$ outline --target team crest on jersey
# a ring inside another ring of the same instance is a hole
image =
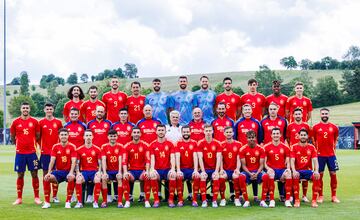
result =
[[[303,106],[307,106],[307,102],[305,101],[303,101]]]
[[[211,149],[213,151],[217,150],[216,149],[216,146],[212,146]]]
[[[118,100],[121,101],[122,101],[122,97],[118,97]]]
[[[234,103],[235,103],[235,98],[231,98],[231,102]]]
[[[82,130],[82,128],[80,127],[78,127],[78,131],[81,132]],[[69,130],[70,130],[70,129],[69,128]]]
[[[116,154],[120,153],[119,152],[118,148],[117,150],[116,148],[114,152],[116,153],[114,154]]]
[[[169,148],[166,144],[165,149],[167,152],[169,149]]]
[[[256,126],[255,123],[252,123],[251,127],[252,127],[254,130]]]
[[[233,147],[233,151],[236,152],[238,151],[238,148],[237,147]]]
[[[157,125],[157,123],[154,123],[153,125],[154,129]]]
[[[143,100],[140,100],[140,105],[143,105],[144,104]]]
[[[257,101],[259,104],[261,101],[261,100],[258,96]]]
[[[311,151],[309,150],[307,150],[307,155],[311,155]]]
[[[284,100],[280,100],[280,104],[283,105],[284,104]]]
[[[280,150],[281,155],[282,154],[284,153],[284,149],[282,147]]]
[[[33,123],[31,121],[29,124],[29,127],[33,127]]]
[[[141,147],[139,147],[139,152],[142,152],[143,150],[143,148]]]
[[[329,129],[329,132],[333,132],[333,128],[331,126]]]
[[[230,126],[230,122],[228,121],[226,121],[226,126]]]
[[[107,128],[108,126],[108,124],[104,124],[104,128]]]
[[[282,125],[282,121],[278,121],[278,125],[281,126]]]
[[[256,150],[255,152],[255,156],[259,156],[259,151]]]
[[[91,151],[91,155],[94,156],[96,155],[95,151]]]
[[[190,151],[191,150],[195,147],[191,144],[189,146]]]
[[[70,149],[66,149],[66,154],[70,154]]]
[[[53,127],[56,128],[57,128],[57,124],[55,123],[53,123]]]
[[[127,130],[130,131],[131,130],[131,126],[127,126]]]

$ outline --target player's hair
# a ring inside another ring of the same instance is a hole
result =
[[[97,90],[98,90],[98,87],[94,85],[93,85],[89,87],[88,92],[89,94],[90,90],[94,89]]]
[[[61,128],[58,130],[58,134],[60,134],[62,132],[70,133],[69,132],[66,128]]]
[[[141,130],[140,127],[136,126],[132,127],[132,130]]]
[[[77,111],[79,113],[80,112],[79,109],[75,108],[71,108],[70,111],[70,112],[73,111]]]
[[[297,109],[296,107],[293,111],[294,114],[296,111],[304,112],[303,111],[302,109],[297,107]]]
[[[255,131],[251,130],[250,130],[246,132],[246,137],[250,137],[255,136],[256,137],[257,136]]]
[[[279,85],[280,86],[281,85],[281,81],[279,80],[275,80],[271,83],[273,83],[273,85]]]
[[[184,79],[188,80],[187,76],[183,75],[179,76],[178,80],[183,79]]]
[[[229,129],[232,129],[233,131],[233,127],[231,126],[227,126],[224,128],[224,132]]]
[[[174,110],[170,112],[169,115],[170,117],[175,114],[178,114],[179,118],[180,116],[180,112],[176,110]]]
[[[53,104],[49,102],[47,102],[46,104],[45,102],[44,108],[47,107],[54,107],[54,104]]]
[[[191,127],[189,125],[185,125],[181,127],[181,131],[183,131],[183,129],[190,129],[191,132]]]
[[[213,128],[212,125],[208,124],[205,124],[204,127],[204,129],[209,128]]]
[[[230,77],[226,77],[223,79],[223,83],[228,80],[230,80],[232,84],[232,79]]]
[[[74,88],[79,88],[80,93],[79,98],[80,100],[84,99],[85,96],[82,89],[79,85],[75,85],[73,86],[69,89],[67,93],[67,97],[71,100],[73,99],[73,95],[72,92]]]
[[[220,102],[216,105],[218,106],[221,105],[225,105],[226,108],[226,103],[224,102]]]
[[[113,129],[111,129],[108,131],[108,135],[117,135],[117,131]]]
[[[249,79],[248,81],[248,85],[250,85],[254,83],[258,84],[257,80],[252,78],[253,79]]]
[[[271,106],[269,105],[274,105],[279,108],[279,105],[277,103],[273,102],[272,102],[268,105]]]
[[[120,78],[115,75],[113,75],[109,78],[114,79],[118,79]]]
[[[281,134],[281,132],[280,128],[276,127],[275,126],[272,130],[272,134],[274,131],[279,131]]]
[[[84,132],[85,135],[86,132],[90,132],[92,133],[94,132],[90,129],[86,129]]]
[[[160,82],[162,81],[158,78],[156,78],[151,81],[153,82]]]
[[[308,136],[308,131],[305,129],[303,128],[299,130],[298,134],[300,134],[301,132],[305,132]]]
[[[141,86],[140,82],[136,81],[135,81],[131,83],[130,86],[131,88],[135,83],[135,85],[139,85],[140,88]]]
[[[247,107],[253,108],[252,107],[250,104],[247,103],[243,105],[242,108]]]
[[[21,106],[28,105],[26,106],[30,106],[29,102],[22,102]]]
[[[203,79],[201,78],[205,78],[209,80],[209,77],[205,75],[203,75],[200,77],[200,81]]]
[[[321,111],[325,111],[330,112],[330,110],[329,109],[324,107],[325,108],[321,108],[320,111],[321,113]]]
[[[156,126],[156,130],[159,128],[165,128],[167,127],[163,124],[159,124]]]
[[[129,112],[127,111],[129,110],[125,107],[120,109],[119,108],[119,113],[123,111]]]
[[[303,86],[305,85],[301,82],[299,81],[295,83],[294,87],[298,86],[299,85]]]

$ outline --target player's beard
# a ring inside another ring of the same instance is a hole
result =
[[[117,90],[118,89],[118,85],[113,85],[112,88],[113,90]]]
[[[301,122],[302,118],[295,118],[295,121],[299,123]]]
[[[160,86],[157,86],[153,87],[153,88],[155,92],[159,92],[161,88]]]
[[[218,116],[222,118],[223,116],[224,118],[225,113],[221,112],[220,113],[219,111]]]
[[[190,135],[183,135],[183,139],[185,140],[189,140],[190,139]]]
[[[102,115],[98,115],[95,117],[99,120],[102,120],[103,118],[103,116]]]
[[[21,114],[24,116],[28,116],[29,114],[29,112],[27,111],[25,111]]]
[[[76,93],[74,94],[73,95],[74,98],[79,98],[79,93]]]
[[[225,91],[231,91],[231,87],[225,87],[225,89],[224,87]]]
[[[204,90],[208,89],[208,85],[206,84],[204,84],[200,87]]]
[[[187,88],[187,85],[185,84],[180,84],[180,88],[184,90],[185,89]]]
[[[307,141],[307,139],[300,139],[300,143],[305,144]]]
[[[322,119],[321,120],[326,123],[327,122],[329,118],[325,116],[320,118]]]
[[[97,98],[97,95],[94,95],[90,96],[91,99],[94,100]]]

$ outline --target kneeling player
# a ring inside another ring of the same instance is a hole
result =
[[[241,190],[243,194],[243,197],[245,201],[243,205],[244,208],[249,207],[250,205],[247,192],[246,184],[249,184],[253,182],[260,184],[262,183],[262,194],[260,204],[261,207],[268,207],[265,202],[267,191],[268,182],[269,176],[265,173],[263,173],[265,153],[262,147],[256,143],[256,133],[251,130],[246,133],[247,140],[247,144],[241,148],[240,152],[240,156],[241,164],[243,171],[240,175],[239,179],[240,183]]]
[[[299,130],[299,136],[300,140],[299,143],[292,146],[291,155],[291,167],[293,175],[293,186],[295,201],[294,207],[300,207],[299,192],[299,183],[300,179],[311,180],[313,181],[312,192],[313,190],[312,201],[312,207],[318,207],[316,199],[317,199],[319,186],[320,186],[320,175],[318,171],[318,167],[317,152],[314,146],[308,143],[308,132],[304,129]],[[313,166],[314,170],[311,170]]]
[[[285,181],[285,188],[286,196],[285,207],[292,207],[290,200],[291,193],[292,187],[292,182],[290,166],[290,148],[280,141],[281,133],[279,128],[276,127],[272,129],[271,134],[272,141],[264,146],[265,154],[265,161],[264,165],[268,175],[269,175],[268,190],[269,190],[270,200],[269,207],[271,208],[275,207],[274,193],[275,185],[274,181],[276,180],[281,181]]]
[[[55,183],[57,184],[66,181],[68,182],[67,191],[67,195],[66,199],[65,208],[71,208],[71,198],[74,190],[75,184],[75,177],[74,172],[76,161],[76,154],[75,145],[68,142],[69,134],[67,128],[63,128],[59,129],[59,135],[60,143],[54,145],[51,151],[51,156],[50,163],[48,169],[48,173],[44,177],[44,194],[45,200],[44,204],[41,208],[50,208],[50,183]],[[56,163],[56,170],[53,171],[55,163]]]

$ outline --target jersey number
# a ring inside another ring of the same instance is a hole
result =
[[[92,163],[92,159],[94,158],[90,157],[87,157],[87,163],[90,163],[88,164]]]
[[[117,162],[117,156],[110,156],[110,163],[114,163]]]

